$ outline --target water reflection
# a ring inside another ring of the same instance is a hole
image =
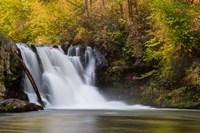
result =
[[[162,133],[189,133],[187,132],[195,133],[199,133],[200,129],[200,111],[109,111],[49,111],[44,111],[40,112],[36,112],[19,114],[0,114],[0,133]]]

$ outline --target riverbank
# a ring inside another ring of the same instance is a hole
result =
[[[97,85],[102,93],[109,99],[119,100],[124,101],[129,104],[139,104],[146,105],[158,108],[168,108],[191,109],[200,109],[200,87],[199,85],[189,81],[181,82],[172,85],[171,83],[166,80],[164,85],[153,71],[157,70],[151,66],[145,65],[140,65],[132,67],[124,66],[126,67],[118,66],[113,66],[111,65],[106,67],[101,70],[97,71]]]

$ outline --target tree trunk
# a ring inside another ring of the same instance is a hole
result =
[[[38,99],[38,101],[44,108],[44,104],[41,98],[40,94],[38,90],[38,88],[30,72],[21,58],[20,58],[18,53],[16,52],[18,51],[15,51],[18,49],[15,43],[13,43],[15,47],[16,50],[15,50],[12,51],[16,54],[17,59],[19,62],[22,68],[26,74],[30,81],[32,85]]]
[[[133,5],[135,9],[135,14],[138,14],[138,0],[134,0]]]
[[[85,0],[85,6],[86,16],[89,17],[89,11],[88,4],[88,0]]]
[[[128,13],[128,17],[129,21],[132,21],[133,20],[134,12],[137,16],[138,12],[138,1],[136,0],[127,0]]]
[[[89,0],[89,4],[90,6],[89,9],[90,7],[90,12],[92,12],[92,10],[93,0]]]
[[[123,4],[122,3],[118,6],[120,6],[120,17],[123,18],[124,18],[124,13]]]
[[[102,0],[102,4],[105,9],[105,2],[106,1]]]
[[[93,1],[94,0],[90,0],[90,9],[92,7]]]
[[[133,10],[132,6],[133,6],[132,0],[127,0],[128,12],[128,18],[131,22],[133,18]]]

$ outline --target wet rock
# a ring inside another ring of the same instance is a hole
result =
[[[67,54],[69,46],[70,47],[71,46],[69,42],[65,42],[65,43],[61,45],[61,47],[65,53],[66,54]]]
[[[0,83],[0,97],[3,97],[5,95],[6,89],[4,85],[5,84]]]
[[[14,99],[10,98],[12,99],[4,99],[6,100],[2,99],[0,101],[0,112],[21,112],[32,111],[36,111],[41,110],[44,108],[40,106],[35,104],[24,101],[18,99]]]
[[[76,53],[76,48],[79,48],[79,53],[80,51],[79,55],[81,59],[82,64],[85,66],[85,56],[86,46],[80,45],[71,45],[67,42],[62,45],[61,46],[61,47],[65,53],[65,54],[69,54],[69,56],[76,56],[77,52]],[[96,64],[98,68],[99,67],[105,66],[109,63],[108,62],[103,54],[101,54],[101,53],[95,46],[92,50],[96,60]]]
[[[151,71],[153,69],[153,65],[155,64],[151,63],[153,64],[149,63],[138,63],[140,64],[136,64],[132,66],[113,66],[111,70],[112,72],[116,72],[119,71],[125,74],[134,73],[145,73]]]
[[[97,68],[98,67],[106,66],[108,63],[108,62],[103,54],[101,54],[101,52],[95,47],[94,46],[93,51],[96,61]]]
[[[19,52],[17,48],[15,46],[13,41],[0,36],[0,97],[3,98],[15,98],[28,101],[28,99],[26,95],[21,88],[21,81],[23,74],[22,68],[21,67],[14,52]]]

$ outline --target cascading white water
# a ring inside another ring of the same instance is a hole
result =
[[[42,47],[36,46],[37,54],[32,51],[28,45],[21,45],[17,44],[20,50],[24,61],[31,73],[39,89],[42,99],[46,103],[45,107],[48,108],[73,109],[124,109],[128,107],[122,102],[118,102],[114,101],[108,102],[99,92],[97,88],[93,86],[95,83],[95,59],[93,55],[92,47],[86,47],[84,60],[85,60],[84,67],[81,62],[80,52],[80,48],[77,46],[73,46],[69,47],[67,56],[65,55],[61,48],[54,48],[49,46],[47,47]],[[30,102],[37,103],[37,98],[29,81],[26,75],[22,82],[23,87],[25,92],[28,96]]]

